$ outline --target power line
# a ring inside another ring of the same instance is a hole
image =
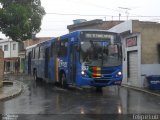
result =
[[[66,14],[62,13],[45,13],[48,14],[60,15],[69,16],[113,16],[111,15],[97,15],[85,14],[87,15],[81,14],[72,14],[64,13]]]
[[[107,14],[102,15],[90,14],[79,14],[65,13],[47,13],[45,14],[49,14],[53,15],[51,14],[56,15],[69,16],[102,16],[115,17],[119,17],[119,16],[111,15],[105,15]],[[130,16],[127,17],[140,17],[146,18],[145,17],[151,18],[155,18],[160,17],[160,16],[147,16],[143,15],[145,16],[141,15],[134,15]],[[127,16],[121,16],[121,17],[125,17]]]
[[[120,7],[118,8],[125,10],[125,13],[127,17],[127,21],[128,20],[129,12],[127,11],[132,10],[130,8]]]

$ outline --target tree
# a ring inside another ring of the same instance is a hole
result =
[[[45,15],[45,11],[43,7],[41,5],[41,1],[39,0],[0,0],[1,5],[0,12],[0,31],[3,31],[1,32],[12,39],[12,40],[17,41],[23,41],[27,39],[32,38],[32,33],[36,34],[40,31],[41,21],[44,15]]]

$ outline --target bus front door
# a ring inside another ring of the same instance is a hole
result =
[[[76,49],[75,44],[71,44],[70,47],[70,67],[69,65],[70,69],[70,79],[71,83],[75,84],[76,80]]]

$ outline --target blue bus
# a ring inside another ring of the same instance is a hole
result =
[[[41,78],[47,82],[59,83],[61,86],[66,87],[69,85],[82,86],[93,86],[97,88],[101,88],[106,86],[117,85],[121,85],[122,79],[122,47],[120,35],[116,33],[99,30],[80,30],[55,38],[54,38],[45,42],[40,43],[36,45],[28,47],[26,50],[26,70],[27,74],[30,74],[34,76],[35,80],[38,78]]]

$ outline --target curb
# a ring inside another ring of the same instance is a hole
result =
[[[22,92],[23,86],[20,82],[14,81],[15,82],[7,81],[3,81],[3,84],[7,84],[5,83],[9,84],[13,84],[14,87],[14,85],[19,86],[15,89],[13,89],[7,93],[3,94],[0,95],[0,101],[7,100],[8,100],[17,96],[21,94]]]
[[[139,91],[147,93],[160,97],[160,94],[154,93],[140,88],[130,86],[126,85],[120,85],[123,87],[129,88]]]

